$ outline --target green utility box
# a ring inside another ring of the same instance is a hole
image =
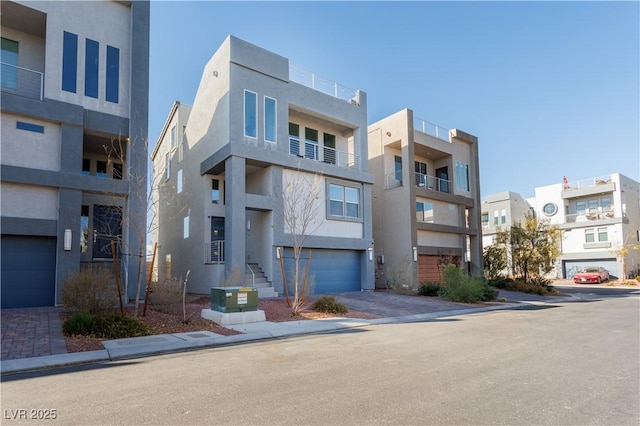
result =
[[[258,301],[258,294],[257,289],[248,287],[211,287],[211,310],[226,313],[253,311],[257,311]]]

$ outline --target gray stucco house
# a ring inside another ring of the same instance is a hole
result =
[[[376,271],[376,287],[383,288],[401,272],[411,284],[440,280],[440,270],[443,265],[452,263],[477,276],[483,275],[481,215],[478,144],[477,137],[456,129],[445,129],[414,116],[412,109],[405,109],[368,125],[368,149],[369,167],[374,172],[376,182],[373,192],[373,232],[375,239]]]
[[[253,278],[258,277],[264,282],[258,287],[262,298],[284,291],[280,260],[289,275],[292,262],[292,232],[284,222],[283,191],[293,182],[309,182],[308,193],[313,190],[311,182],[320,183],[315,199],[317,216],[304,244],[302,267],[306,264],[308,249],[312,252],[310,267],[315,293],[370,290],[374,288],[372,242],[371,191],[375,178],[368,172],[367,151],[367,105],[365,92],[351,90],[298,69],[290,64],[288,59],[229,35],[206,65],[192,106],[174,103],[153,153],[155,201],[158,207],[154,219],[155,238],[158,243],[158,273],[182,277],[190,270],[188,291],[208,295],[211,287],[222,285],[232,272],[243,271]]]
[[[124,285],[130,297],[134,297],[140,250],[145,250],[146,222],[149,43],[149,1],[44,2],[22,1],[2,1],[1,164],[1,239],[2,308],[49,306],[59,303],[63,282],[68,275],[84,266],[99,264],[112,268],[111,240],[118,243]]]

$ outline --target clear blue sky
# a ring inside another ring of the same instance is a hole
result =
[[[536,187],[559,183],[566,174],[569,182],[618,172],[640,181],[640,2],[271,2],[151,1],[150,121],[149,138],[153,148],[174,100],[192,105],[204,66],[229,33],[287,58],[290,62],[347,87],[367,91],[369,123],[405,108],[411,108],[416,116],[447,128],[457,128],[479,137],[481,196],[509,190],[531,198]]]

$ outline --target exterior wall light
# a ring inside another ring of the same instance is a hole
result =
[[[64,250],[69,252],[72,248],[72,230],[70,229],[65,229],[64,233],[63,246]]]
[[[417,262],[418,258],[418,252],[417,247],[414,247],[412,248],[413,252],[413,261],[416,262]]]

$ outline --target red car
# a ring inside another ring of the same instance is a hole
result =
[[[600,283],[604,281],[609,280],[609,272],[605,268],[599,267],[585,267],[575,274],[573,278],[574,283]]]

